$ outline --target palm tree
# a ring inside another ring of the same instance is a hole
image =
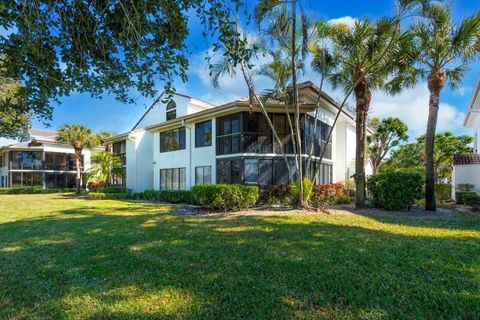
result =
[[[300,120],[300,111],[298,99],[298,88],[297,83],[298,73],[298,59],[300,52],[304,58],[306,56],[308,44],[308,26],[307,19],[300,0],[292,0],[288,2],[280,0],[259,0],[255,7],[255,16],[256,20],[259,25],[268,17],[273,17],[274,26],[283,23],[289,25],[289,28],[285,28],[285,32],[291,34],[284,39],[289,43],[288,48],[290,68],[291,86],[291,101],[294,111],[294,124],[295,148],[299,189],[299,193],[304,195],[302,159],[302,150]],[[301,195],[299,198],[299,206],[303,208],[305,206],[304,199]],[[300,9],[299,21],[297,21],[297,7],[301,8]],[[298,48],[298,39],[301,39],[302,46]],[[300,35],[297,34],[300,29]],[[284,13],[278,14],[279,11]]]
[[[97,134],[99,140],[102,142],[106,139],[111,137],[115,135],[114,133],[108,131],[104,131]],[[112,151],[112,145],[110,144],[105,144],[105,151],[110,152]]]
[[[99,165],[90,169],[89,173],[99,181],[103,182],[107,185],[111,185],[112,178],[114,175],[121,174],[121,168],[123,164],[122,159],[118,156],[106,151],[96,153],[92,154],[91,159],[92,163]]]
[[[435,136],[439,107],[440,94],[447,82],[453,90],[459,86],[470,62],[477,57],[480,50],[480,12],[465,18],[458,24],[452,23],[451,11],[449,7],[436,4],[432,4],[425,11],[424,15],[412,25],[409,32],[412,39],[412,50],[415,63],[411,63],[410,73],[416,78],[426,79],[430,95],[429,104],[429,111],[425,141],[425,160],[426,176],[425,211],[436,211],[434,154]]]
[[[65,125],[59,129],[57,139],[56,141],[70,144],[73,148],[75,152],[76,170],[76,193],[79,194],[81,190],[81,160],[82,152],[84,148],[92,148],[98,145],[99,141],[98,136],[89,129],[81,125],[72,124],[70,125]]]
[[[356,152],[355,163],[356,207],[361,208],[365,206],[365,198],[366,194],[365,181],[366,133],[368,114],[373,90],[379,89],[383,90],[387,88],[389,81],[394,74],[395,66],[392,62],[392,56],[399,52],[395,50],[399,24],[385,19],[372,23],[367,19],[357,20],[352,27],[343,24],[332,26],[331,37],[333,41],[333,47],[332,58],[336,67],[330,71],[329,80],[334,88],[342,88],[347,94],[353,87],[353,92],[356,102]]]

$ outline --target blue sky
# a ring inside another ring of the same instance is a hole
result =
[[[55,129],[66,123],[80,123],[87,126],[96,131],[111,131],[117,133],[122,133],[129,130],[150,105],[153,99],[144,98],[135,93],[131,94],[138,100],[135,104],[127,105],[118,102],[111,96],[105,96],[101,99],[95,99],[86,94],[73,93],[69,96],[61,98],[61,105],[56,105],[52,120],[47,128],[41,121],[35,120],[33,127]],[[190,59],[189,79],[187,83],[178,82],[175,87],[178,92],[190,95],[217,104],[227,102],[238,97],[247,95],[246,87],[240,77],[231,78],[223,77],[220,82],[221,88],[217,90],[211,87],[204,57],[211,44],[203,39],[200,34],[201,30],[197,19],[192,18],[189,25],[191,32],[187,42],[189,48],[191,52]],[[410,136],[415,136],[425,132],[428,101],[428,93],[425,82],[416,87],[397,96],[393,97],[380,93],[374,93],[371,108],[371,116],[397,116],[404,120],[410,127]],[[378,1],[356,0],[303,0],[304,8],[311,17],[328,20],[339,19],[346,21],[367,16],[373,19],[393,13],[393,1],[387,0]],[[464,80],[461,88],[454,92],[446,88],[441,97],[441,106],[438,127],[438,131],[450,130],[459,133],[470,133],[462,125],[463,116],[471,97],[473,89],[480,76],[480,60],[472,65]],[[451,3],[455,20],[459,21],[464,15],[468,15],[480,10],[480,0],[458,0]],[[338,99],[342,98],[341,92],[336,92],[327,87],[325,91],[333,97]],[[270,84],[264,79],[258,79],[258,88],[267,88]],[[314,74],[307,72],[303,80],[319,81]],[[249,8],[253,9],[255,1],[248,1]],[[6,142],[0,139],[0,145]]]

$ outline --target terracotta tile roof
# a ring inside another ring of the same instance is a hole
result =
[[[480,154],[467,154],[465,155],[458,155],[454,156],[453,160],[453,164],[456,165],[463,165],[480,164]]]

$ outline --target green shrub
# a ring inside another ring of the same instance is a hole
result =
[[[221,209],[225,211],[236,211],[245,209],[256,204],[259,198],[259,188],[256,186],[245,186],[233,184],[211,184],[209,185],[196,185],[191,188],[192,197],[194,202],[199,205],[213,209]]]
[[[475,187],[475,185],[466,183],[462,183],[464,184],[457,184],[456,186],[457,192],[462,193],[467,193],[472,192]]]
[[[107,193],[131,193],[132,191],[132,190],[127,188],[124,186],[107,186],[109,187],[105,187],[97,188],[96,192]]]
[[[337,204],[350,204],[355,202],[355,198],[345,194],[346,195],[341,195],[335,198]]]
[[[436,184],[435,185],[435,189],[436,201],[440,203],[451,199],[452,188],[451,184],[443,183],[438,183]]]
[[[92,200],[133,200],[138,198],[138,194],[136,193],[129,192],[125,193],[113,193],[95,192],[92,192],[88,193],[88,198]]]
[[[306,201],[311,198],[311,197],[314,193],[314,186],[312,181],[307,178],[304,178],[303,183],[303,197],[304,201]],[[291,195],[293,198],[293,205],[296,205],[298,202],[300,190],[300,184],[298,179],[291,187],[290,189]]]
[[[476,207],[480,206],[480,196],[479,196],[475,194],[464,194],[462,198],[464,204],[468,206],[475,207]]]
[[[161,191],[153,190],[145,190],[142,194],[142,199],[150,201],[162,201],[172,203],[192,203],[192,197],[190,191],[182,190],[159,190]]]
[[[273,205],[291,205],[293,197],[292,196],[291,189],[289,185],[268,185],[270,186],[265,186],[261,188],[260,195],[260,203],[264,204]]]
[[[27,188],[17,187],[14,187],[10,188],[0,188],[0,194],[46,194],[55,193],[68,192],[67,189],[53,188],[46,189],[36,188]]]
[[[377,207],[383,208],[387,210],[396,210],[408,208],[418,199],[422,198],[422,189],[423,183],[422,176],[417,173],[412,173],[396,171],[386,171],[371,176],[367,181],[368,192],[372,199],[372,204]]]

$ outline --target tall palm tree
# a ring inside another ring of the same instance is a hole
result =
[[[392,56],[398,52],[395,48],[399,25],[386,19],[382,19],[373,24],[367,18],[356,21],[352,27],[340,24],[331,27],[331,36],[333,43],[333,50],[332,54],[335,67],[330,71],[329,80],[334,88],[342,88],[347,94],[353,87],[353,92],[356,102],[356,143],[355,174],[354,179],[356,183],[356,207],[361,208],[365,206],[365,198],[366,194],[365,183],[366,134],[368,114],[372,96],[372,90],[379,89],[383,90],[388,87],[388,83],[394,73],[395,66],[392,62]]]
[[[70,125],[65,125],[59,129],[57,139],[56,141],[70,144],[73,148],[75,152],[76,170],[76,193],[79,194],[81,190],[81,160],[82,152],[84,148],[92,148],[99,145],[99,141],[98,136],[89,129],[81,125],[72,124]]]
[[[480,51],[480,12],[465,18],[457,25],[452,20],[450,7],[432,3],[425,11],[424,15],[412,25],[409,32],[412,39],[412,51],[415,62],[410,64],[412,73],[416,79],[426,79],[430,95],[429,104],[429,111],[425,141],[425,159],[426,177],[425,210],[430,211],[436,211],[434,154],[435,136],[439,107],[440,95],[447,82],[453,90],[459,86],[470,62],[477,57]]]
[[[112,178],[114,175],[121,174],[121,168],[123,164],[122,159],[118,156],[115,155],[110,152],[106,151],[96,153],[92,154],[91,159],[92,163],[99,165],[90,169],[89,173],[99,181],[103,182],[107,185],[111,185]]]

